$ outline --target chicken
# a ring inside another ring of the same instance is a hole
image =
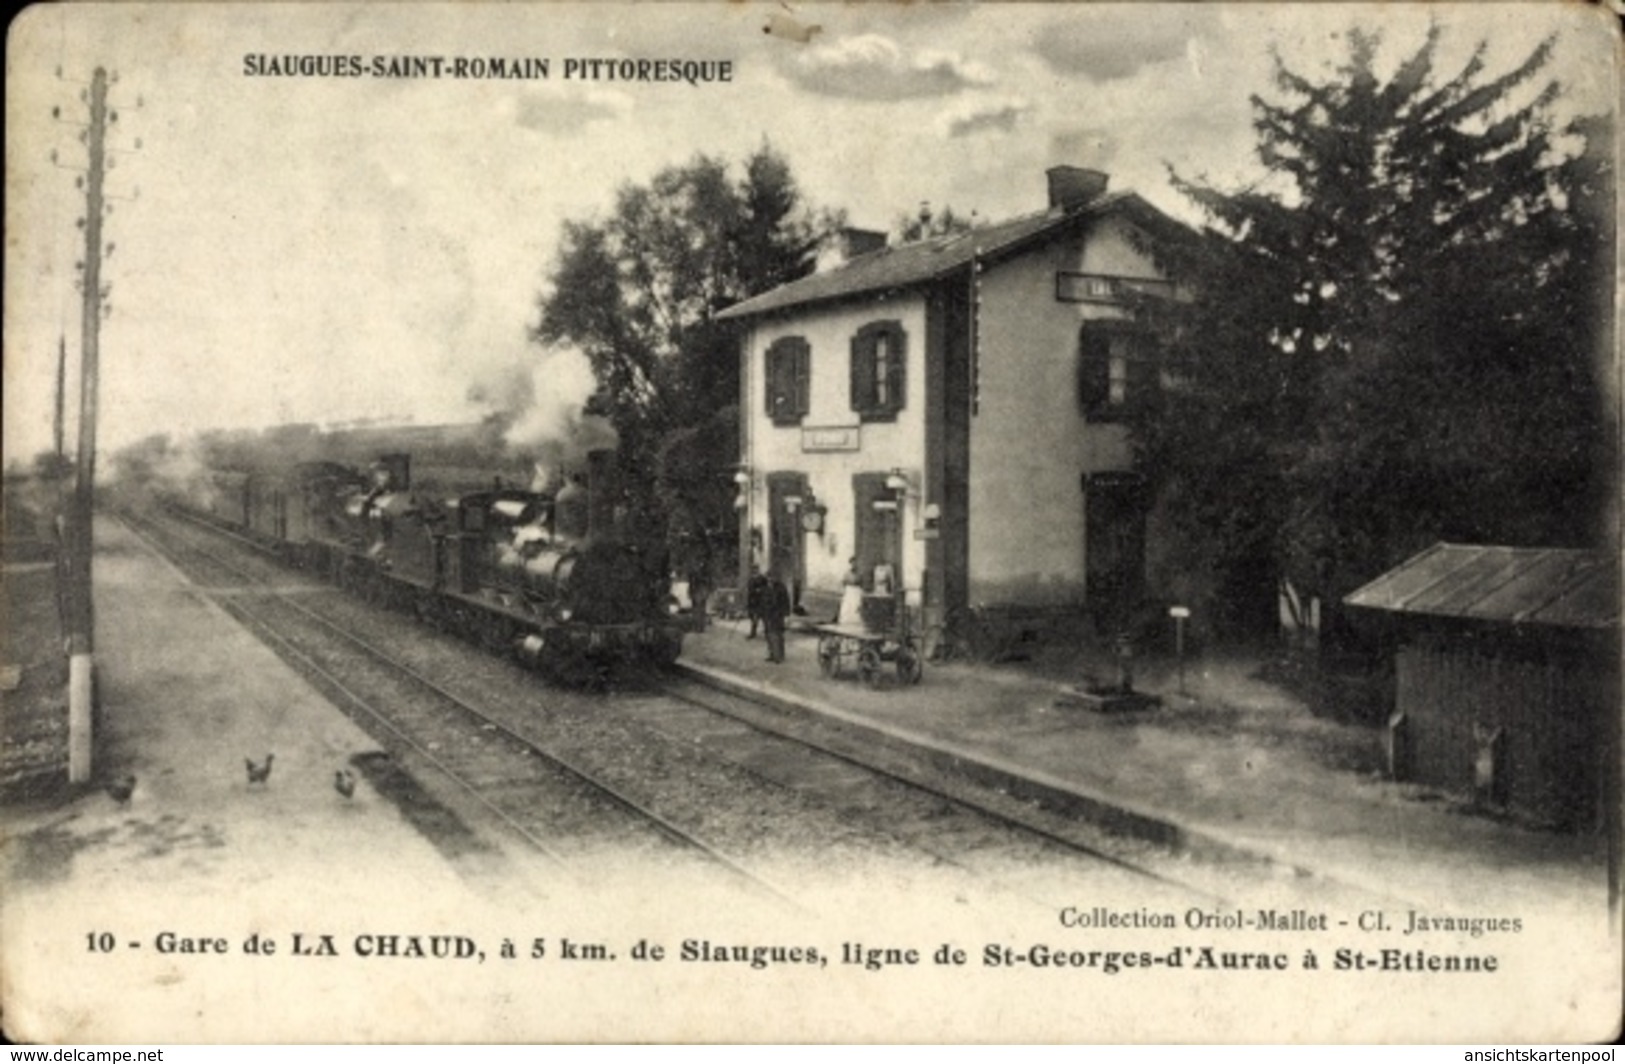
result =
[[[348,770],[342,769],[335,772],[334,787],[346,799],[352,798],[355,790],[356,782],[355,776]]]
[[[248,779],[249,784],[266,783],[271,773],[274,754],[268,753],[263,765],[257,765],[250,759],[245,759]]]
[[[137,781],[135,775],[125,775],[106,784],[105,789],[108,795],[120,806],[127,804],[131,798]]]

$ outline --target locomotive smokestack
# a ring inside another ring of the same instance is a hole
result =
[[[391,491],[408,491],[411,485],[410,464],[410,455],[406,453],[389,453],[379,457],[374,467],[382,488]]]

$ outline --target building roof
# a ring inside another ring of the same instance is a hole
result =
[[[1553,548],[1519,548],[1438,543],[1344,598],[1347,605],[1407,614],[1581,629],[1607,629],[1620,624],[1619,563],[1600,552]]]
[[[858,256],[834,268],[795,280],[724,309],[718,319],[737,319],[814,303],[895,290],[939,279],[977,259],[994,259],[1043,239],[1079,221],[1118,211],[1132,212],[1144,218],[1167,221],[1166,217],[1132,191],[1103,194],[1083,206],[1068,210],[1057,207],[962,232],[883,249]]]

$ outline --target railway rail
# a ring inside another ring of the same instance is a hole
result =
[[[693,852],[759,890],[787,901],[790,896],[640,801],[537,743],[392,655],[268,584],[267,579],[193,541],[178,542],[155,523],[127,512],[121,515],[128,526],[181,570],[194,575],[211,570],[250,588],[249,594],[216,595],[219,604],[372,729],[382,729],[387,746],[403,747],[455,784],[488,813],[543,856],[565,867],[573,863],[571,855],[551,839],[559,835],[548,826],[553,812],[563,806],[579,810],[582,824],[597,821],[611,808],[627,815],[606,831],[602,842],[631,846],[634,841],[624,829],[628,822],[646,825],[678,847]],[[254,542],[208,524],[209,530],[258,550]],[[582,849],[578,824],[576,849]]]

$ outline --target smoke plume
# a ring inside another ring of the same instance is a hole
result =
[[[585,412],[585,405],[598,388],[588,357],[572,347],[547,348],[539,359],[503,368],[470,388],[468,398],[489,408],[506,450],[533,463],[537,470],[534,487],[554,486],[569,473],[583,468],[590,451],[616,448],[618,436],[607,418]]]

